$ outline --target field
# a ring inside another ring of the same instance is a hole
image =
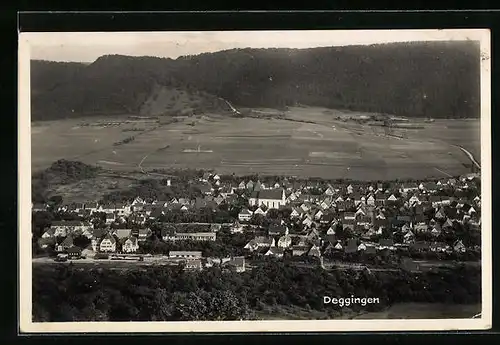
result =
[[[350,121],[338,121],[337,117],[352,116],[353,113],[334,111],[329,114],[322,108],[296,107],[284,113],[285,119],[239,118],[210,114],[203,116],[182,118],[173,123],[160,124],[156,121],[149,119],[131,121],[126,117],[58,120],[32,124],[32,165],[34,171],[45,168],[58,159],[71,159],[117,171],[137,171],[166,168],[208,168],[226,174],[272,174],[330,178],[346,178],[362,180],[375,180],[411,178],[442,177],[470,172],[470,159],[456,145],[462,146],[480,160],[479,120],[437,120],[432,123],[425,123],[421,120],[411,120],[418,124],[419,129],[394,129],[394,134],[402,133],[403,138],[384,136],[384,128]],[[133,136],[127,143],[122,141]]]

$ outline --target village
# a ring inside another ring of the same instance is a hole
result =
[[[124,261],[139,264],[181,265],[186,269],[200,270],[215,266],[243,273],[261,260],[286,260],[323,267],[351,265],[348,267],[365,266],[418,270],[417,259],[431,259],[435,261],[480,261],[481,210],[480,175],[476,174],[432,181],[368,183],[331,183],[324,180],[303,182],[288,178],[266,184],[260,180],[242,180],[237,184],[230,178],[207,172],[195,182],[201,195],[194,198],[174,197],[170,200],[154,200],[141,194],[126,203],[108,203],[96,201],[56,205],[36,204],[32,207],[33,213],[44,212],[57,215],[64,220],[52,220],[32,241],[40,252],[33,260],[57,262],[103,262],[114,263]],[[218,219],[214,214],[224,209],[226,216],[219,222],[183,215],[207,212],[212,213],[208,219]],[[212,249],[207,255],[206,250],[211,243],[227,250],[220,254]],[[160,242],[165,244],[164,251],[152,250]],[[167,180],[169,186],[174,182]]]

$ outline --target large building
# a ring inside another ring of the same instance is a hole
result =
[[[214,232],[204,232],[182,233],[175,233],[165,232],[162,234],[163,240],[168,241],[184,240],[203,241],[215,241],[216,239],[216,233]]]
[[[280,189],[269,189],[257,191],[253,192],[249,199],[249,206],[260,206],[264,205],[269,209],[278,209],[286,204],[286,198],[284,189],[278,188]]]

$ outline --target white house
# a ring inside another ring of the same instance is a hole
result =
[[[289,235],[285,235],[281,237],[280,237],[278,241],[277,246],[281,248],[287,248],[291,246],[292,242],[292,240],[290,236]]]
[[[116,240],[113,236],[108,233],[102,240],[99,244],[99,250],[102,252],[115,252],[116,250]]]
[[[239,221],[248,221],[252,218],[253,212],[245,208],[238,214],[238,217]]]
[[[138,241],[137,237],[133,236],[131,236],[125,240],[122,246],[122,252],[127,253],[135,253],[138,249],[139,248]]]

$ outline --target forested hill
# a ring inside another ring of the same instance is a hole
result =
[[[298,104],[366,111],[382,112],[414,117],[455,118],[479,117],[480,82],[479,78],[480,58],[479,45],[472,42],[412,42],[365,46],[332,47],[304,49],[237,49],[170,59],[149,57],[103,56],[90,65],[55,63],[51,66],[52,73],[48,73],[46,63],[32,60],[32,118],[36,120],[80,115],[128,113],[138,112],[157,85],[195,92],[202,91],[207,94],[225,98],[236,105],[248,107],[279,107]]]

